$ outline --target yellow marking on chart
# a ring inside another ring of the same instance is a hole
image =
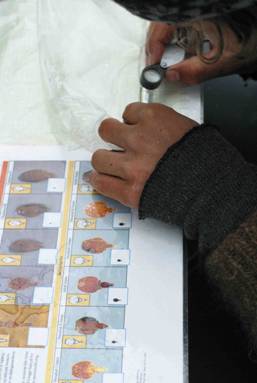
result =
[[[10,187],[10,194],[31,194],[32,190],[32,185],[30,184],[12,184]]]
[[[7,229],[25,229],[27,225],[27,221],[26,218],[12,217],[5,219],[5,223],[4,228]]]
[[[45,383],[49,383],[52,382],[52,374],[53,374],[55,358],[54,358],[56,346],[56,341],[58,329],[58,321],[60,305],[60,300],[62,292],[62,278],[64,270],[65,260],[65,255],[67,243],[67,235],[69,227],[69,211],[70,203],[72,195],[73,188],[74,168],[74,162],[68,162],[67,167],[66,186],[65,191],[63,213],[61,228],[60,253],[59,251],[58,256],[57,263],[58,267],[58,271],[56,276],[55,291],[53,302],[53,311],[51,320],[49,337],[48,352],[47,367],[45,377]]]
[[[21,255],[11,255],[7,254],[5,255],[0,255],[0,266],[20,266],[21,264]]]
[[[95,230],[96,228],[96,219],[75,219],[74,229],[79,230]]]
[[[72,256],[71,259],[71,264],[69,264],[73,267],[89,267],[93,266],[93,256]]]
[[[15,304],[16,302],[16,293],[9,293],[1,292],[0,295],[0,305],[6,305]]]
[[[86,348],[87,346],[87,340],[86,336],[63,336],[62,343],[62,348],[70,348],[74,349]]]
[[[9,347],[9,345],[10,335],[8,334],[0,334],[0,348],[3,347]]]
[[[66,304],[69,306],[89,306],[90,304],[90,295],[88,294],[67,294],[67,299]]]

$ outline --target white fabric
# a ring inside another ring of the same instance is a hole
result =
[[[139,63],[140,51],[144,44],[147,23],[133,16],[109,0],[10,0],[0,4],[0,105],[0,143],[5,144],[34,144],[38,143],[47,144],[61,143],[73,147],[82,147],[91,151],[103,146],[97,134],[98,125],[103,117],[110,116],[120,117],[127,103],[139,100]]]

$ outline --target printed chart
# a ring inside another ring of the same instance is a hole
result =
[[[130,326],[132,332],[134,327],[126,319],[130,299],[129,276],[131,259],[133,255],[131,248],[131,233],[133,222],[133,215],[130,209],[97,194],[87,182],[87,173],[91,170],[89,161],[11,161],[3,163],[0,183],[1,201],[0,240],[0,382],[25,383],[82,383],[86,381],[94,383],[142,383],[151,382],[151,378],[138,371],[126,374],[131,368],[126,361],[126,347],[131,346],[127,333]],[[155,333],[161,330],[151,328],[150,331]],[[180,350],[183,353],[182,334]],[[140,310],[145,311],[143,301]],[[153,294],[149,285],[149,294]],[[134,315],[141,315],[139,311]]]

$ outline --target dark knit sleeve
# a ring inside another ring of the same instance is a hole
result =
[[[143,219],[147,217],[155,218],[168,223],[183,226],[185,234],[188,239],[198,240],[200,253],[204,253],[216,248],[231,231],[236,230],[239,226],[253,211],[257,203],[257,168],[245,161],[239,152],[228,142],[222,136],[215,128],[203,125],[194,129],[177,144],[171,147],[159,163],[155,171],[147,182],[140,201],[139,217]]]
[[[240,324],[245,333],[243,344],[247,344],[249,356],[256,360],[257,350],[257,256],[257,212],[253,212],[237,230],[229,234],[221,244],[205,258],[204,269],[210,283],[219,293],[219,295],[225,303],[228,310],[233,313],[235,317]]]

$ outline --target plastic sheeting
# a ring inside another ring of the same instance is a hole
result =
[[[5,107],[0,109],[0,142],[7,144],[31,144],[35,143],[50,144],[59,143],[67,145],[72,148],[81,147],[91,151],[103,146],[97,134],[99,124],[103,118],[110,116],[119,118],[127,103],[139,100],[139,57],[144,43],[147,23],[133,16],[109,0],[11,0],[0,4],[0,103]]]

